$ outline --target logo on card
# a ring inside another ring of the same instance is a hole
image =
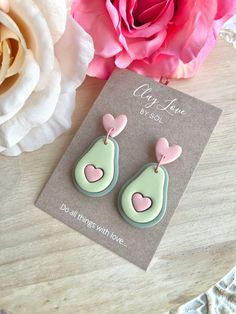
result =
[[[177,98],[171,99],[167,99],[163,100],[153,96],[152,91],[152,89],[149,84],[143,84],[134,90],[133,95],[133,96],[141,99],[141,103],[142,107],[140,111],[140,114],[157,122],[162,124],[166,122],[167,118],[167,117],[182,116],[186,115],[186,110],[182,109],[180,104],[179,103]]]

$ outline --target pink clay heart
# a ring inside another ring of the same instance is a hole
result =
[[[142,212],[150,208],[152,204],[152,202],[151,198],[143,196],[142,194],[137,192],[132,195],[132,201],[134,209],[138,212]]]
[[[174,161],[181,155],[182,151],[182,150],[181,146],[177,145],[172,145],[170,146],[166,138],[160,138],[156,143],[155,151],[156,155],[157,163],[158,161],[160,166],[161,165],[167,164]]]
[[[120,115],[115,118],[110,114],[108,113],[103,116],[103,125],[106,131],[108,132],[112,129],[111,133],[110,131],[110,135],[111,137],[115,137],[118,135],[123,131],[126,126],[127,122],[127,116],[125,115]]]
[[[104,174],[102,169],[98,168],[97,168],[93,165],[87,165],[85,168],[85,175],[88,181],[92,183],[93,182],[99,181],[103,176],[103,174]]]

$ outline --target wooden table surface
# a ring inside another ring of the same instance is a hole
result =
[[[91,106],[105,82],[89,77],[78,91],[77,108],[73,118],[73,127],[69,132],[58,139],[52,144],[32,153],[27,153],[15,158],[0,157],[0,198],[1,202],[0,217],[0,309],[4,309],[6,313],[21,314],[50,314],[54,313],[73,314],[113,313],[118,314],[163,313],[189,300],[210,287],[236,264],[236,77],[235,73],[236,63],[236,51],[220,38],[217,46],[195,78],[188,80],[171,81],[170,86],[206,101],[223,109],[223,114],[208,145],[154,257],[151,267],[147,273],[143,271],[41,211],[32,205]]]

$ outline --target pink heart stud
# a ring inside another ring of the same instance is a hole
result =
[[[90,164],[85,167],[85,175],[88,181],[92,183],[98,181],[102,178],[104,174],[102,169],[98,168],[97,168],[93,165]]]
[[[152,204],[152,202],[151,198],[147,197],[145,197],[140,193],[137,192],[132,195],[132,201],[134,209],[138,212],[142,212],[150,208]]]
[[[110,136],[113,137],[115,137],[121,133],[124,129],[126,127],[127,121],[127,116],[122,114],[123,115],[120,115],[115,118],[110,114],[108,113],[103,116],[103,125],[106,131],[108,132],[112,129],[114,129],[110,132]]]
[[[166,138],[160,138],[156,143],[155,151],[156,155],[157,163],[158,161],[159,165],[162,165],[170,163],[174,161],[181,155],[182,151],[182,150],[181,146],[177,145],[172,145],[170,146]]]

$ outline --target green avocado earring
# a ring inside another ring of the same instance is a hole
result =
[[[177,159],[182,154],[182,148],[178,145],[169,146],[168,141],[164,138],[160,138],[156,143],[156,150],[155,148],[157,162],[147,164],[132,178],[121,188],[118,199],[118,205],[121,216],[130,224],[136,227],[143,228],[151,227],[158,223],[162,219],[166,212],[168,187],[169,178],[167,170],[162,165],[167,164]]]
[[[122,132],[126,126],[127,122],[127,118],[126,115],[120,115],[115,118],[110,114],[105,114],[103,117],[103,126],[107,132],[106,136],[100,136],[94,141],[76,163],[73,170],[73,181],[76,188],[82,193],[88,196],[95,197],[103,196],[109,193],[113,189],[117,182],[119,174],[119,146],[114,138]]]

